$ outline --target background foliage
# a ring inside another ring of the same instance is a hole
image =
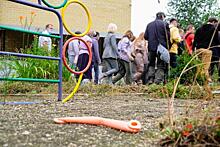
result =
[[[209,17],[214,17],[219,18],[220,16],[220,11],[219,7],[218,0],[169,0],[168,5],[168,9],[169,17],[173,17],[177,19],[178,19],[179,23],[181,24],[182,28],[186,28],[189,24],[193,24],[196,28],[198,27],[205,22],[206,22]]]

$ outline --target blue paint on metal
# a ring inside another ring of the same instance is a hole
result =
[[[0,105],[25,105],[34,104],[38,104],[41,102],[0,102]]]
[[[8,52],[0,51],[0,55],[12,56],[23,57],[35,58],[39,59],[54,60],[60,60],[60,58],[56,57],[45,56],[41,56],[29,54],[25,54],[17,53]]]
[[[62,99],[62,57],[61,59],[62,55],[63,39],[63,29],[62,18],[59,12],[56,10],[55,9],[44,6],[41,5],[41,0],[38,0],[38,4],[37,4],[30,2],[29,2],[25,0],[9,0],[9,1],[25,5],[32,7],[38,8],[43,10],[50,11],[56,14],[58,18],[59,22],[59,37],[60,35],[59,44],[59,59],[55,59],[58,60],[59,60],[59,75],[58,92],[58,101],[61,101]],[[53,58],[54,57],[51,57],[51,61]],[[34,56],[32,57],[36,57],[38,56]],[[38,57],[40,57],[39,55]],[[48,58],[47,56],[46,58]],[[42,59],[42,56],[41,57]]]
[[[41,0],[38,0],[38,4],[41,5]]]

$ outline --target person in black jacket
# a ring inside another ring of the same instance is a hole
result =
[[[218,23],[214,23],[217,25],[215,27],[216,31],[215,36],[217,38],[214,38],[216,42],[214,42],[214,44],[216,47],[211,48],[212,52],[211,64],[209,70],[210,77],[211,76],[213,76],[215,68],[215,65],[218,71],[218,82],[220,82],[220,36],[219,29],[219,25]]]
[[[169,49],[170,43],[170,34],[169,27],[167,23],[163,21],[165,17],[165,14],[162,12],[158,12],[156,15],[156,20],[155,20],[148,24],[144,35],[145,40],[149,41],[148,42],[148,57],[149,61],[147,77],[148,84],[152,84],[153,83],[157,84],[164,83],[166,80],[168,68],[168,66],[166,62],[160,59],[160,56],[161,55],[157,54],[157,48],[159,44],[160,44],[166,48]],[[157,67],[157,69],[154,68]]]
[[[213,74],[215,64],[218,68],[218,63],[220,55],[219,48],[215,46],[219,45],[218,34],[218,30],[216,30],[216,25],[218,22],[219,21],[215,18],[209,18],[208,22],[205,24],[204,24],[196,30],[195,36],[193,44],[193,49],[196,49],[196,53],[202,53],[198,56],[200,56],[203,63],[204,63],[203,68],[203,70],[201,70],[201,74],[204,74],[208,82],[212,82],[212,80],[210,76],[211,75]],[[220,77],[220,72],[219,75]]]

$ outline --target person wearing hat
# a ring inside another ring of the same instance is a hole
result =
[[[148,42],[148,58],[149,62],[148,71],[148,80],[147,78],[148,84],[152,84],[153,83],[158,84],[165,83],[166,81],[167,73],[168,69],[169,57],[169,51],[168,51],[170,44],[170,31],[169,26],[164,20],[166,15],[162,12],[158,12],[156,15],[156,20],[153,21],[148,24],[145,31],[144,37]]]

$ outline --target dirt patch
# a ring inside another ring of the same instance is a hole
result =
[[[157,146],[158,139],[161,138],[159,128],[158,129],[159,120],[166,115],[167,107],[167,99],[150,99],[144,96],[139,96],[131,95],[129,96],[97,97],[87,96],[77,96],[71,101],[64,104],[56,101],[56,96],[47,96],[39,97],[41,96],[17,97],[1,97],[0,102],[7,101],[30,101],[41,102],[37,104],[27,105],[0,105],[0,146],[48,146],[116,146]],[[140,121],[142,125],[141,133],[134,134],[123,132],[102,126],[75,124],[57,125],[52,120],[56,117],[65,117],[68,116],[96,116],[121,120],[128,120],[135,119]],[[186,107],[190,102],[186,100],[175,100],[176,114],[180,115],[183,114]],[[200,100],[190,100],[191,105],[195,105],[199,103],[204,103]],[[218,108],[220,105],[220,101],[218,100],[213,101]]]

